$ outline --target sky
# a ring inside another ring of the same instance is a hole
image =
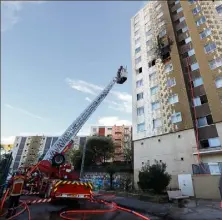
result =
[[[91,125],[131,125],[131,119],[132,104],[131,89],[132,85],[131,78],[130,24],[130,19],[146,3],[142,1],[103,1],[81,1],[56,1],[50,2],[44,1],[14,2],[1,2],[1,143],[13,143],[15,136],[25,135],[61,135],[65,130],[79,115],[112,79],[115,75],[120,65],[128,66],[128,81],[122,85],[116,85],[104,101],[93,114],[80,131],[78,135],[89,135]]]

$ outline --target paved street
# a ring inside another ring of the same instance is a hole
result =
[[[82,203],[77,207],[69,203],[68,203],[64,205],[60,205],[61,201],[60,204],[52,204],[48,203],[38,204],[34,204],[30,206],[31,218],[33,220],[60,220],[59,214],[64,211],[76,209],[77,210],[82,209],[93,210],[109,209],[105,206],[88,202]],[[90,215],[85,216],[84,220],[124,220],[122,219],[131,220],[138,220],[142,219],[134,215],[126,212],[120,211],[119,210],[114,212],[102,214]],[[26,220],[28,215],[27,216],[27,212],[24,212],[24,213],[17,217],[16,220]],[[69,216],[76,220],[82,220],[83,215],[72,215],[74,216]],[[155,220],[159,218],[154,217],[150,220]],[[5,218],[0,218],[0,219],[4,219]]]

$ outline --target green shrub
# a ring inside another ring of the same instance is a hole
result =
[[[162,163],[155,161],[155,164],[151,165],[151,166],[147,164],[143,167],[139,173],[139,180],[138,184],[139,186],[143,191],[152,190],[157,193],[162,193],[166,188],[169,184],[171,179],[171,175],[166,172],[166,164],[161,162]]]

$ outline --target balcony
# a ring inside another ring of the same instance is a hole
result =
[[[209,147],[207,148],[201,148],[199,149],[199,153],[200,155],[211,154],[219,154],[217,153],[221,154],[222,152],[222,147]],[[193,155],[197,155],[198,153],[196,150],[193,154]]]
[[[189,37],[189,33],[187,32],[183,33],[182,33],[177,36],[177,37],[178,42],[182,42],[180,41],[184,40]]]
[[[176,31],[177,31],[184,28],[186,26],[186,22],[184,21],[181,22],[177,25],[175,27]]]
[[[191,49],[192,49],[192,44],[190,41],[190,43],[182,45],[180,48],[180,53],[183,54],[187,52]]]
[[[122,146],[122,141],[116,141],[115,139],[114,144],[116,146]]]
[[[123,139],[123,135],[115,135],[114,134],[113,139],[119,141],[117,140],[122,140]]]
[[[206,125],[208,126],[198,128],[198,134],[199,140],[203,140],[213,138],[218,136],[217,130],[215,125],[213,124],[209,125]]]
[[[203,85],[200,85],[200,86],[193,88],[194,92],[194,97],[201,96],[205,95],[206,93]]]
[[[192,55],[190,58],[187,53],[184,53],[183,57],[184,56],[185,57],[186,55],[186,58],[183,58],[182,63],[183,66],[192,65],[192,64],[197,62],[195,55]]]
[[[183,17],[183,11],[180,12],[172,16],[172,20],[175,21],[182,17]]]
[[[171,7],[171,12],[174,12],[181,7],[181,4],[179,3]]]
[[[210,107],[209,109],[209,104],[207,103],[205,103],[199,106],[197,106],[195,107],[196,111],[196,114],[198,118],[200,117],[204,117],[211,114]]]

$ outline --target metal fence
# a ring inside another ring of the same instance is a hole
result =
[[[211,174],[210,170],[209,165],[208,163],[203,163],[199,164],[192,164],[193,175],[194,174]],[[222,173],[222,162],[219,162],[218,164],[221,175]]]

